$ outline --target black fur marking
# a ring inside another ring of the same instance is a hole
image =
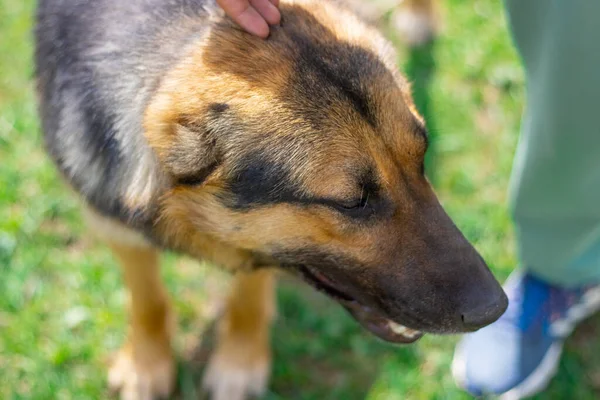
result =
[[[315,114],[319,116],[326,107],[335,104],[335,100],[348,101],[363,119],[367,121],[372,127],[377,127],[378,122],[376,113],[368,92],[364,85],[374,70],[381,72],[385,71],[384,67],[376,57],[360,47],[338,42],[334,46],[325,44],[315,45],[314,39],[298,32],[291,32],[290,36],[297,47],[298,57],[296,61],[295,90],[299,91],[305,95],[315,92],[311,99],[313,106],[308,108],[303,114],[309,120],[314,120]]]
[[[379,196],[380,188],[376,174],[374,168],[370,168],[365,170],[360,177],[359,183],[360,183],[363,192],[363,196],[369,194],[373,196]]]
[[[218,160],[188,175],[176,176],[175,179],[177,185],[188,186],[197,186],[203,184],[210,175],[219,164]]]
[[[85,120],[84,125],[89,128],[85,132],[85,137],[86,147],[94,150],[96,157],[102,160],[104,174],[102,178],[103,185],[111,185],[119,165],[121,156],[117,141],[115,138],[114,117],[99,107],[93,106],[100,103],[101,99],[94,99],[94,92],[92,88],[87,95],[90,102],[86,104],[82,104],[83,113]]]
[[[214,112],[217,113],[222,113],[228,110],[229,109],[229,105],[225,103],[212,103],[209,105],[209,109]]]
[[[419,139],[423,140],[424,144],[424,148],[425,152],[426,152],[429,146],[429,136],[427,131],[424,125],[419,122],[415,122],[413,132]],[[419,171],[421,175],[425,176],[425,160],[423,159],[420,166],[419,167]]]
[[[360,117],[373,127],[378,127],[377,105],[371,93],[371,84],[389,78],[390,84],[396,84],[391,73],[377,55],[368,50],[341,40],[330,30],[316,19],[311,13],[297,6],[288,6],[282,5],[281,10],[286,22],[284,26],[273,30],[271,40],[274,46],[282,45],[288,48],[283,50],[293,55],[295,71],[289,84],[281,92],[282,100],[293,105],[298,115],[318,128],[323,126],[323,117],[327,112],[341,103],[350,105]]]
[[[232,198],[223,199],[224,203],[230,208],[240,211],[244,211],[260,206],[284,203],[307,206],[321,205],[334,209],[343,215],[358,220],[364,220],[373,217],[387,217],[393,213],[393,208],[390,202],[382,198],[375,174],[371,168],[361,174],[357,180],[357,184],[361,189],[360,197],[353,199],[336,199],[315,197],[304,193],[299,185],[292,180],[286,166],[266,159],[259,154],[250,153],[242,159],[240,171],[229,179],[227,187],[229,192],[233,194]]]
[[[300,187],[292,181],[288,170],[282,165],[267,159],[258,153],[251,152],[243,157],[239,162],[239,171],[231,177],[228,183],[228,189],[234,196],[234,203],[230,205],[236,209],[247,209],[253,206],[286,202],[301,202]]]
[[[429,136],[426,128],[421,123],[417,122],[416,124],[415,122],[414,132],[417,136],[422,138],[425,142],[426,148],[428,147],[429,143]]]

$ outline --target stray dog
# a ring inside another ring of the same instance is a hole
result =
[[[159,277],[158,252],[166,248],[206,260],[236,272],[232,292],[219,324],[217,345],[203,381],[215,400],[233,400],[264,392],[270,369],[269,326],[275,312],[273,267],[290,271],[343,305],[362,326],[386,341],[410,344],[426,332],[442,334],[473,331],[495,321],[508,306],[505,295],[484,262],[444,212],[425,177],[423,162],[428,143],[425,125],[412,103],[408,83],[396,68],[393,48],[382,36],[334,1],[281,1],[282,22],[265,41],[245,33],[222,14],[213,2],[202,0],[40,0],[37,18],[36,63],[41,117],[47,150],[70,185],[80,194],[89,211],[92,230],[106,241],[120,262],[131,299],[129,336],[109,373],[109,384],[129,400],[168,396],[174,383],[169,301]]]

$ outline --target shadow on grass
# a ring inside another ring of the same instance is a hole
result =
[[[412,85],[412,90],[414,101],[418,111],[425,119],[429,135],[429,148],[426,157],[426,162],[427,174],[432,183],[436,184],[436,156],[437,132],[436,121],[432,111],[430,94],[432,81],[435,75],[436,69],[436,62],[434,57],[435,41],[431,41],[426,44],[409,50],[407,62],[404,67],[404,71]]]
[[[380,373],[380,369],[391,356],[395,362],[410,368],[418,368],[418,360],[414,349],[410,347],[393,347],[382,342],[361,328],[339,305],[305,285],[283,279],[278,292],[279,315],[272,330],[272,339],[274,363],[269,389],[265,398],[269,400],[284,399],[364,399],[367,395]],[[182,399],[208,398],[199,389],[204,368],[214,347],[214,323],[201,335],[203,339],[180,366],[177,398]]]

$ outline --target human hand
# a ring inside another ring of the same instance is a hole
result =
[[[269,25],[274,25],[280,23],[281,15],[278,9],[279,0],[216,0],[218,4],[224,11],[230,17],[244,29],[248,32],[265,39],[269,34]]]

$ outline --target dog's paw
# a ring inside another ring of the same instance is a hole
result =
[[[407,44],[412,47],[420,46],[432,40],[435,36],[437,32],[437,24],[435,16],[430,12],[426,10],[417,9],[401,6],[395,12],[392,17],[392,23],[402,40]]]
[[[265,393],[267,386],[270,373],[270,357],[262,357],[250,362],[242,362],[236,363],[236,359],[235,354],[228,354],[222,351],[218,351],[211,359],[204,374],[203,383],[203,387],[210,395],[210,400],[245,400],[251,397],[260,397]]]
[[[122,400],[150,400],[167,398],[172,392],[175,380],[175,365],[172,357],[168,355],[160,357],[144,358],[146,360],[134,360],[131,350],[126,349],[122,349],[118,354],[108,373],[108,382],[110,390],[118,392]]]

